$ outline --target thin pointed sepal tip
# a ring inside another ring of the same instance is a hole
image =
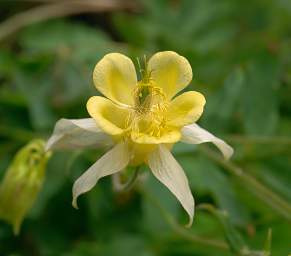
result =
[[[52,148],[52,146],[49,140],[45,145],[44,151],[47,152],[51,150]]]
[[[77,203],[77,199],[74,198],[72,201],[72,205],[77,211],[79,208]]]
[[[190,216],[189,222],[183,227],[187,228],[191,228],[192,224],[193,224],[194,216],[194,214],[191,218]]]
[[[189,223],[184,226],[184,227],[188,229],[189,227],[190,229],[193,223],[192,219],[191,221],[190,219]]]
[[[234,153],[234,150],[231,146],[227,145],[228,147],[228,151],[224,156],[225,160],[228,160],[226,161],[230,160]]]

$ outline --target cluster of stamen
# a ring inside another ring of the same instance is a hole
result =
[[[152,136],[159,137],[161,136],[166,124],[165,113],[167,110],[168,105],[164,94],[161,88],[155,86],[151,78],[149,73],[145,72],[145,74],[133,92],[134,106],[131,112],[126,121],[126,126],[131,136],[138,136],[141,134],[146,134]]]
[[[160,87],[155,86],[155,84],[151,77],[151,72],[148,72],[146,58],[144,60],[144,69],[140,67],[140,72],[142,79],[138,83],[132,94],[134,101],[134,106],[130,108],[130,112],[125,123],[126,128],[127,132],[127,136],[132,137],[138,137],[144,134],[156,137],[160,137],[162,134],[166,126],[166,113],[168,105],[165,95]],[[140,65],[139,59],[138,61],[139,67]]]

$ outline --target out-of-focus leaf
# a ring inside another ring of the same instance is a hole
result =
[[[240,253],[247,250],[247,246],[243,239],[236,229],[233,226],[230,222],[226,212],[216,210],[215,213],[216,217],[218,218],[222,225],[223,226],[226,238],[233,252],[241,254],[243,253]]]
[[[244,123],[245,129],[248,134],[264,135],[273,133],[277,127],[279,115],[278,112],[278,83],[280,72],[278,60],[273,56],[266,53],[262,53],[248,65],[246,72],[246,77],[243,96],[243,107]]]
[[[25,30],[22,34],[20,41],[27,50],[33,54],[40,53],[54,54],[61,59],[71,59],[73,63],[84,63],[95,64],[96,60],[106,53],[118,48],[118,45],[109,40],[108,36],[100,30],[91,28],[87,26],[77,23],[74,24],[66,22],[46,22],[48,23],[33,26]],[[41,39],[39,36],[40,32],[42,35]]]
[[[229,75],[226,79],[222,88],[218,89],[217,93],[210,97],[207,104],[205,113],[206,117],[207,123],[211,124],[219,132],[219,128],[223,128],[230,127],[232,123],[231,119],[235,113],[237,113],[242,100],[241,96],[244,88],[244,83],[245,77],[242,68],[235,68]]]
[[[199,146],[197,145],[188,144],[179,142],[175,144],[172,151],[174,155],[177,154],[194,153],[196,149]]]
[[[31,56],[39,57],[42,56],[49,56],[56,61],[52,63],[48,71],[51,77],[46,80],[50,81],[50,92],[52,96],[51,102],[58,106],[67,103],[71,104],[80,101],[84,102],[92,93],[98,93],[92,85],[92,74],[94,66],[106,53],[114,51],[120,52],[124,51],[123,47],[111,41],[106,34],[100,30],[91,28],[87,26],[78,23],[74,24],[66,22],[47,22],[47,23],[36,25],[26,29],[22,34],[20,40],[21,44]],[[39,34],[43,34],[40,39]]]
[[[234,254],[234,255],[245,256],[265,256],[266,251],[257,251],[249,249],[249,247],[239,232],[235,228],[230,221],[228,214],[226,211],[222,211],[213,207],[212,205],[205,205],[201,204],[200,209],[205,209],[207,210],[215,216],[219,221],[224,229],[225,237],[229,245],[231,250]]]
[[[270,158],[267,160],[261,165],[253,165],[251,166],[252,170],[254,170],[255,175],[266,184],[271,187],[275,190],[279,192],[282,196],[289,200],[291,200],[291,191],[290,184],[291,180],[290,169],[290,161],[287,157],[279,156],[278,157],[274,157]]]
[[[186,172],[195,198],[195,194],[207,194],[211,195],[220,208],[224,209],[229,212],[230,218],[232,222],[242,226],[247,224],[249,218],[247,210],[243,206],[237,196],[231,181],[218,167],[212,164],[209,160],[202,157],[193,157],[189,156],[182,156],[178,157],[178,161]]]
[[[170,215],[177,219],[178,218],[179,208],[181,213],[182,210],[176,199],[167,189],[166,187],[156,180],[152,174],[147,173],[147,177],[146,185],[148,190],[154,195],[156,199],[166,211],[168,211]],[[163,218],[163,217],[158,209],[154,207],[152,203],[145,198],[142,203],[142,208],[144,213],[143,218],[143,226],[146,231],[158,236],[162,236],[170,232],[170,228]],[[147,169],[148,173],[151,171]]]
[[[125,255],[130,256],[153,256],[155,255],[153,251],[145,242],[144,238],[137,235],[131,234],[121,233],[119,237],[115,237],[111,238],[103,243],[99,242],[92,243],[84,242],[78,244],[70,253],[66,253],[62,255],[67,256],[72,255],[77,256],[89,255],[108,256],[106,255],[123,256]]]
[[[53,156],[49,162],[47,168],[47,172],[46,179],[44,183],[43,188],[40,194],[35,206],[32,210],[30,216],[32,219],[36,219],[40,217],[44,212],[46,208],[50,203],[53,197],[57,196],[63,186],[65,186],[68,182],[71,184],[73,183],[70,177],[72,172],[76,169],[87,168],[81,158],[77,158],[78,162],[74,161],[70,167],[70,161],[73,159],[74,155],[69,153],[59,152],[58,153],[53,155]],[[71,198],[67,198],[67,203],[71,207]]]
[[[13,70],[14,59],[10,51],[5,51],[5,50],[0,48],[0,80],[4,74],[5,75],[6,75],[13,71],[12,68]]]
[[[21,67],[23,69],[15,71],[14,80],[15,78],[15,84],[17,88],[25,97],[28,103],[30,116],[32,122],[34,127],[39,130],[47,129],[56,119],[49,105],[49,99],[50,89],[52,85],[52,81],[50,80],[48,75],[41,72],[37,76],[35,73],[39,72],[38,67],[34,67],[28,63]]]

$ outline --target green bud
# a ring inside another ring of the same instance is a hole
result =
[[[1,218],[12,224],[14,233],[18,234],[23,219],[34,203],[42,186],[45,174],[46,164],[51,155],[51,152],[45,152],[45,141],[37,139],[32,141],[18,151],[8,169],[0,186],[0,218]]]

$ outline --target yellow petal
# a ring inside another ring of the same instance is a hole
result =
[[[139,132],[140,133],[132,133],[131,136],[132,141],[139,144],[155,144],[170,143],[174,143],[179,141],[181,137],[181,133],[177,130],[172,130],[170,131],[163,131],[163,134],[160,136],[152,136],[148,134]]]
[[[130,59],[124,55],[117,53],[111,53],[104,56],[96,65],[93,74],[93,78],[95,86],[100,92],[108,98],[115,102],[118,102],[123,104],[132,105],[133,103],[133,90],[137,83],[136,71],[134,65]]]
[[[87,110],[91,117],[96,121],[98,126],[106,133],[112,135],[120,135],[123,133],[126,126],[126,122],[129,114],[129,110],[125,108],[121,108],[116,105],[109,100],[103,97],[97,96],[93,96],[88,100],[87,105]]]
[[[170,104],[167,117],[168,119],[167,125],[177,127],[182,127],[186,125],[191,124],[197,121],[203,112],[203,110],[205,103],[206,102],[204,97],[201,93],[193,91],[189,91],[182,94],[175,98]]]
[[[149,154],[155,150],[157,146],[156,144],[140,144],[132,142],[130,144],[130,149],[132,153],[132,156],[129,165],[133,166],[137,166],[142,164],[146,162]]]
[[[187,86],[191,82],[192,78],[192,70],[190,65],[187,59],[181,56],[174,52],[170,51],[166,51],[157,53],[151,57],[148,63],[148,69],[154,82],[156,86],[162,88],[164,93],[168,99],[172,98],[172,97]]]

